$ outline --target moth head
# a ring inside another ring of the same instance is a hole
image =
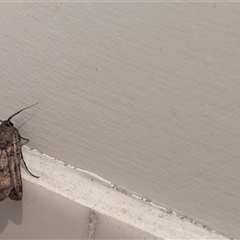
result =
[[[5,121],[0,120],[2,123],[4,125],[8,127],[13,127],[13,123],[9,120],[3,120]]]

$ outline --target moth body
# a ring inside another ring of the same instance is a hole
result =
[[[38,178],[38,176],[33,175],[28,169],[25,162],[23,158],[22,151],[21,137],[17,128],[16,129],[10,119],[22,111],[30,107],[28,107],[21,110],[14,114],[6,120],[2,121],[0,120],[2,122],[0,126],[0,201],[2,201],[8,197],[13,200],[21,200],[23,195],[22,185],[21,170],[20,165],[22,160],[27,171],[33,176]]]
[[[7,124],[9,123],[4,120],[0,126],[0,201],[1,201],[8,197],[14,200],[22,200],[22,183],[21,174],[20,163],[22,159],[21,142],[20,136],[18,130],[11,124]]]

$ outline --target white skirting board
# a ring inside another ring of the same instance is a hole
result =
[[[210,230],[203,226],[187,219],[179,216],[173,211],[169,211],[145,201],[139,197],[135,196],[131,196],[120,190],[115,186],[109,182],[93,174],[83,170],[75,168],[63,162],[50,157],[35,150],[31,150],[24,145],[23,150],[24,158],[31,172],[40,176],[39,180],[33,177],[22,169],[23,178],[29,181],[61,195],[77,203],[130,225],[140,229],[145,232],[149,233],[159,239],[229,239],[222,235]]]

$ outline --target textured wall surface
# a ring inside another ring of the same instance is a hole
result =
[[[240,83],[239,78],[240,72],[239,63],[240,46],[239,17],[240,5],[232,3],[65,3],[2,3],[0,7],[0,60],[1,72],[0,119],[6,118],[15,111],[39,101],[39,105],[16,117],[13,121],[24,137],[30,138],[29,146],[49,155],[80,168],[90,171],[130,191],[150,199],[159,204],[172,208],[213,228],[232,237],[240,237],[240,197],[239,186],[240,176],[239,156]]]

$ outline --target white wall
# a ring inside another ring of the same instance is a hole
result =
[[[240,101],[239,60],[240,46],[239,17],[240,5],[232,3],[121,3],[43,3],[0,3],[0,40],[1,91],[0,102],[1,119],[6,118],[15,111],[39,101],[41,104],[16,117],[13,121],[17,127],[27,121],[20,129],[23,136],[31,139],[29,146],[75,166],[93,172],[126,189],[148,198],[158,204],[172,208],[213,228],[232,237],[240,237],[239,223],[240,219],[239,164],[239,137]]]

